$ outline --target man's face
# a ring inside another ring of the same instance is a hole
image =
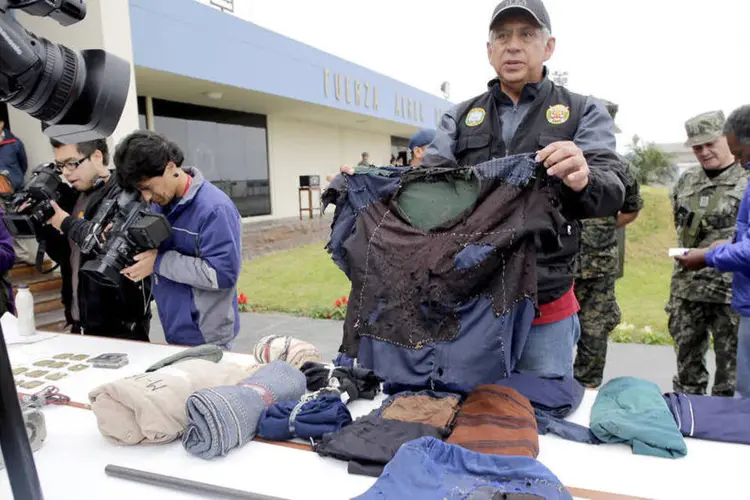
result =
[[[176,191],[175,176],[176,169],[171,162],[163,175],[143,180],[138,184],[138,188],[143,198],[148,202],[156,203],[161,206],[166,206],[172,201],[175,196]]]
[[[740,142],[738,138],[733,134],[728,134],[726,137],[727,144],[736,161],[737,161],[743,166],[747,166],[750,162],[750,145]]]
[[[733,161],[731,152],[726,138],[722,136],[709,143],[698,145],[692,147],[694,153],[703,168],[709,170],[721,169],[731,165]]]
[[[76,144],[68,144],[54,149],[55,161],[57,166],[61,171],[66,180],[78,191],[83,192],[90,190],[99,176],[103,162],[102,153],[98,150],[86,157],[78,151]]]
[[[369,155],[367,154],[363,154],[362,156],[362,160],[364,161],[368,161],[369,159]]]
[[[530,16],[518,13],[506,16],[493,26],[493,40],[487,44],[489,62],[502,82],[509,84],[535,82],[541,81],[543,73],[543,65],[552,56],[555,46],[555,39],[551,37],[545,42],[541,27]]]
[[[4,120],[0,120],[0,132],[2,132],[3,131],[5,127],[5,124]]]
[[[413,155],[411,163],[412,166],[417,166],[421,164],[423,158],[424,158],[426,146],[418,146],[413,149]]]

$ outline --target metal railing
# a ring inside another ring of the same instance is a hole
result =
[[[210,4],[218,8],[224,12],[234,13],[234,0],[210,0]]]

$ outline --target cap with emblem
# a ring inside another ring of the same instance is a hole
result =
[[[540,26],[547,28],[551,33],[551,25],[549,15],[542,0],[505,0],[497,5],[493,12],[490,24],[490,29],[498,21],[501,16],[515,10],[522,10],[532,15]]]
[[[421,147],[425,146],[429,144],[435,139],[436,135],[436,130],[432,129],[421,129],[412,136],[409,142],[409,149],[412,150],[417,147]]]
[[[688,148],[712,142],[723,135],[723,129],[725,121],[724,113],[720,110],[700,114],[691,118],[685,122],[685,127],[688,139],[685,144]]]

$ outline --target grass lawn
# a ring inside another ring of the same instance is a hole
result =
[[[668,192],[665,188],[642,187],[645,207],[640,216],[627,230],[625,276],[617,283],[617,295],[623,314],[623,320],[614,337],[618,341],[627,342],[664,343],[668,341],[664,308],[669,294],[669,284],[673,261],[667,257],[667,249],[675,245],[676,238],[672,226]],[[335,306],[335,301],[349,294],[349,283],[344,274],[333,263],[321,243],[269,255],[244,264],[238,289],[247,295],[250,307],[257,310],[282,312],[317,317],[342,317],[343,309]]]

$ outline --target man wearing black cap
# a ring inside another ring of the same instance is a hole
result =
[[[474,165],[494,158],[523,153],[537,153],[537,161],[545,163],[548,175],[561,179],[559,211],[568,222],[561,229],[562,249],[553,253],[538,252],[537,261],[539,317],[535,321],[517,368],[522,371],[562,375],[573,375],[573,351],[581,331],[577,315],[579,308],[573,289],[576,256],[579,246],[579,229],[576,219],[616,215],[624,200],[625,165],[615,153],[614,123],[601,101],[573,93],[549,80],[544,64],[553,54],[555,45],[548,13],[541,0],[505,0],[496,7],[491,17],[489,40],[487,44],[488,58],[498,77],[489,82],[487,92],[458,105],[442,117],[435,139],[428,148],[421,166]]]

